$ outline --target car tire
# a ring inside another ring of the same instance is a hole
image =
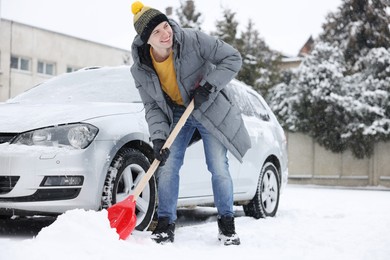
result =
[[[268,161],[263,167],[260,174],[258,183],[256,193],[254,197],[248,204],[243,206],[244,212],[246,216],[250,216],[256,219],[275,216],[278,208],[280,196],[280,184],[278,171],[274,164]]]
[[[125,148],[118,153],[113,160],[108,170],[103,189],[102,202],[102,208],[106,209],[114,204],[123,200],[130,195],[132,191],[143,176],[150,167],[150,163],[146,156],[136,149],[129,148]],[[137,199],[136,206],[136,211],[137,221],[135,229],[142,231],[148,227],[152,219],[156,205],[156,184],[154,176],[152,176],[145,188]]]

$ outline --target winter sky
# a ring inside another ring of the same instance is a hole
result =
[[[110,1],[104,0],[33,0],[0,0],[0,16],[3,18],[78,37],[125,49],[129,49],[135,34],[132,21],[131,5],[134,0],[114,0]],[[255,0],[213,0],[195,0],[196,9],[203,14],[202,28],[206,33],[215,30],[215,20],[222,18],[222,7],[226,7],[236,12],[240,30],[246,27],[249,18],[253,20],[261,36],[272,49],[291,55],[296,55],[299,50],[310,36],[316,37],[322,30],[322,26],[328,13],[336,11],[341,4],[342,0]],[[169,6],[177,9],[180,5],[180,0],[143,0],[144,4],[163,11]]]

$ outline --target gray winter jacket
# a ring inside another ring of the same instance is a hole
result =
[[[234,156],[241,161],[246,152],[251,146],[250,139],[237,106],[230,101],[225,91],[229,91],[225,86],[235,77],[242,65],[241,56],[237,50],[222,41],[198,31],[182,28],[174,21],[170,20],[174,35],[173,53],[178,85],[185,107],[190,103],[193,90],[207,81],[214,89],[208,100],[192,113],[194,117],[218,139],[219,139]],[[172,128],[173,114],[170,102],[160,86],[159,79],[153,67],[149,51],[150,45],[144,44],[138,35],[132,45],[132,54],[134,62],[131,71],[144,104],[147,122],[152,140],[159,139],[167,139]]]

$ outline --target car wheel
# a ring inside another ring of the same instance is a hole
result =
[[[248,204],[243,206],[244,211],[246,216],[250,216],[256,218],[256,219],[275,216],[278,208],[280,193],[280,184],[278,171],[273,163],[268,162],[262,168],[257,187],[256,193],[254,197]]]
[[[150,163],[144,154],[137,150],[129,148],[120,151],[115,157],[108,170],[103,189],[102,204],[102,208],[107,208],[114,204],[123,200],[130,195],[132,191],[142,178],[150,166]],[[153,175],[144,189],[136,201],[136,211],[137,221],[135,229],[142,231],[146,229],[149,225],[153,216],[156,205],[156,183]]]

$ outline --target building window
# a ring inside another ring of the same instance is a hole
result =
[[[68,73],[73,72],[78,70],[80,69],[75,67],[69,66],[67,66],[66,72]]]
[[[37,72],[41,74],[51,75],[55,75],[55,64],[53,63],[41,61],[38,61],[38,65]]]
[[[11,55],[11,68],[20,70],[29,71],[30,69],[30,59],[17,56],[13,55]]]

